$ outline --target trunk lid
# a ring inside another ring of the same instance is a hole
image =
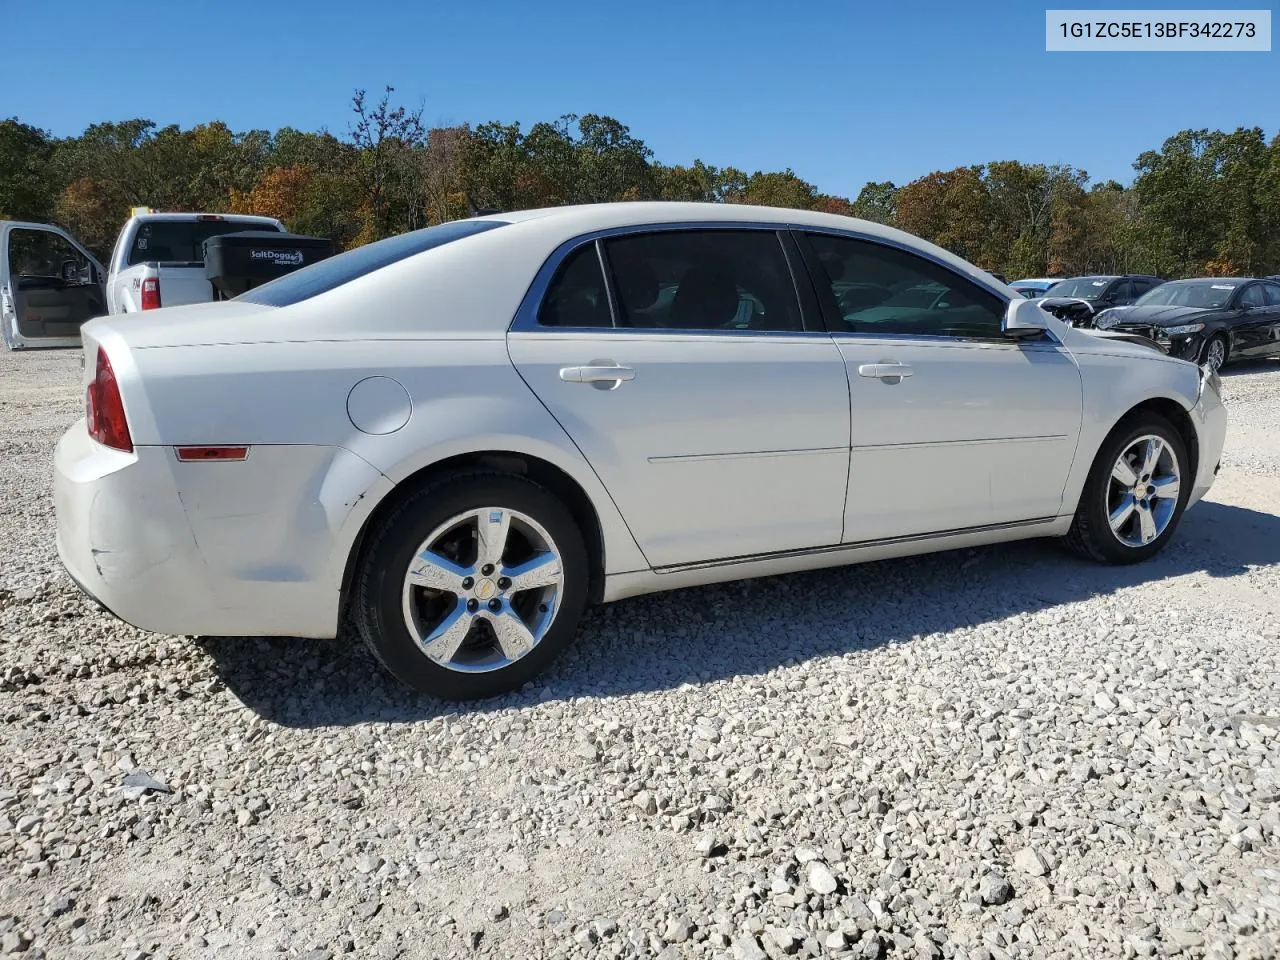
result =
[[[160,309],[98,318],[88,322],[81,330],[87,359],[90,352],[90,343],[97,343],[107,331],[118,334],[131,349],[259,342],[282,339],[280,328],[267,329],[262,321],[277,308],[243,301],[201,302],[184,306],[164,306]],[[164,303],[165,289],[162,280],[161,295]],[[207,288],[208,280],[200,278]]]

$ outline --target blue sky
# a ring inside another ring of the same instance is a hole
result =
[[[791,168],[826,192],[853,196],[867,179],[906,182],[932,170],[998,159],[1072,163],[1099,179],[1131,180],[1133,159],[1181,128],[1262,126],[1269,137],[1277,132],[1280,53],[1045,53],[1043,4],[991,3],[737,0],[737,4],[658,0],[636,5],[583,0],[555,3],[512,2],[418,3],[399,0],[271,0],[165,4],[120,0],[105,4],[73,0],[55,16],[42,4],[3,4],[6,38],[0,116],[13,115],[61,135],[77,133],[89,122],[144,116],[166,125],[222,119],[235,129],[290,126],[346,133],[352,88],[394,85],[401,100],[422,107],[429,123],[538,120],[591,112],[615,115],[667,162],[704,161],[752,170]]]

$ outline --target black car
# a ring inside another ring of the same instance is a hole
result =
[[[1232,360],[1280,354],[1280,281],[1246,278],[1201,278],[1167,282],[1145,295],[1132,305],[1109,309],[1096,316],[1096,325],[1100,329],[1139,334],[1157,342],[1172,355],[1204,364],[1215,369]]]
[[[1039,305],[1075,326],[1090,327],[1097,313],[1111,307],[1129,304],[1164,282],[1161,278],[1148,275],[1088,275],[1063,279],[1045,291]]]

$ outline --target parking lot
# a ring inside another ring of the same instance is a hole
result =
[[[1126,569],[1092,566],[1040,541],[678,592],[622,602],[590,613],[574,648],[533,688],[460,710],[405,693],[351,641],[196,639],[145,635],[95,609],[63,575],[54,551],[50,456],[59,433],[82,412],[79,351],[0,353],[0,709],[7,748],[0,769],[0,955],[61,957],[622,957],[904,956],[962,958],[1101,956],[1276,957],[1280,940],[1280,361],[1228,369],[1223,379],[1232,417],[1219,481],[1155,561]]]

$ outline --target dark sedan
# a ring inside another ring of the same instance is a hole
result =
[[[1115,307],[1099,313],[1096,320],[1097,328],[1138,334],[1157,341],[1172,355],[1198,362],[1215,369],[1233,360],[1280,354],[1280,282],[1245,278],[1202,278],[1167,282],[1142,297],[1130,306]]]
[[[1130,304],[1164,282],[1161,278],[1148,275],[1086,275],[1062,279],[1045,291],[1040,305],[1069,323],[1081,327],[1093,326],[1094,317],[1103,310],[1111,307]]]

